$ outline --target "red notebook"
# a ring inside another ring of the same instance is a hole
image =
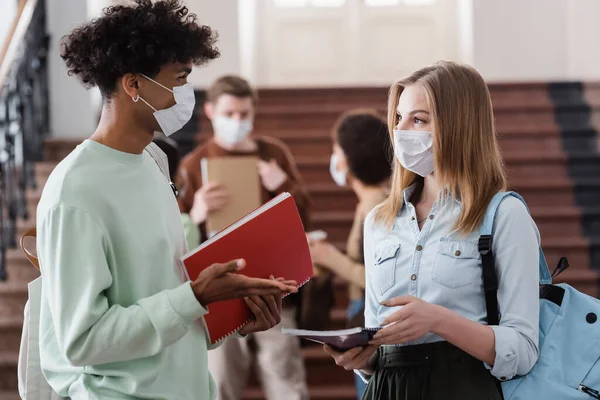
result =
[[[241,258],[246,259],[246,266],[240,273],[250,277],[264,278],[268,279],[271,275],[289,280],[295,280],[301,286],[312,277],[313,271],[308,242],[294,199],[289,193],[283,193],[269,202],[211,238],[196,249],[185,255],[181,260],[191,281],[195,280],[202,270],[215,263],[222,263]],[[242,299],[237,299],[210,304],[205,318],[211,342],[214,344],[237,331],[252,320],[253,314]]]

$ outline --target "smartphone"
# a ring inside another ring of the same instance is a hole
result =
[[[315,230],[317,231],[312,231],[307,233],[307,238],[308,236],[309,241],[313,242],[326,240],[328,235],[325,231],[319,230]]]

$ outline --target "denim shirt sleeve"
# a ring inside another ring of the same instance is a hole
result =
[[[502,381],[528,373],[538,359],[539,327],[539,272],[538,268],[540,236],[537,227],[523,204],[517,199],[510,197],[504,200],[499,207],[496,219],[493,240],[493,249],[499,285],[498,292],[498,299],[501,316],[499,326],[491,326],[495,335],[495,361],[493,366],[486,365],[493,375]]]
[[[364,256],[366,280],[365,299],[365,327],[377,327],[380,325],[377,319],[377,311],[380,306],[376,298],[376,292],[371,278],[374,265],[374,259],[373,226],[374,210],[370,212],[365,220],[364,229]]]
[[[376,298],[372,280],[369,277],[369,271],[371,271],[374,266],[374,257],[373,234],[373,211],[371,211],[365,220],[364,227],[364,233],[363,237],[364,245],[364,254],[366,279],[365,302],[365,327],[378,327],[379,325],[377,318],[377,309],[379,305]],[[360,370],[353,371],[367,384],[371,376]]]

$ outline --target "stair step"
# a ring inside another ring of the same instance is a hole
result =
[[[2,352],[0,354],[0,393],[7,392],[18,392],[18,376],[17,372],[18,358],[18,347],[16,351]]]
[[[571,150],[587,150],[595,144],[596,138],[595,132],[589,128],[574,130],[563,134],[569,139],[564,145],[560,130],[556,127],[545,131],[509,130],[499,134],[499,141],[500,147],[504,154],[510,154],[517,151],[552,153],[562,153],[565,145]],[[320,156],[330,156],[332,148],[331,130],[333,126],[327,129],[301,130],[283,130],[263,131],[257,132],[261,135],[273,137],[280,139],[288,146],[295,157],[299,157],[315,155]],[[201,142],[212,136],[212,132],[208,131],[197,137]]]
[[[322,346],[306,341],[307,345],[302,350],[305,365],[307,374],[307,382],[310,387],[318,387],[322,385],[330,384],[334,382],[339,385],[353,385],[353,372],[345,370],[337,366],[332,358],[324,352]],[[253,365],[247,384],[247,388],[256,388],[260,387],[260,381],[257,374],[257,366]]]
[[[356,393],[353,385],[328,385],[330,386],[309,387],[309,396],[311,400],[356,400]],[[242,400],[259,400],[266,399],[263,391],[258,388],[249,388],[244,393]]]
[[[600,168],[600,156],[589,151],[591,139],[589,133],[580,140],[580,144],[571,144],[580,150],[566,156],[562,150],[562,139],[558,136],[550,139],[546,136],[542,139],[538,134],[525,143],[522,137],[512,139],[507,149],[503,148],[506,165],[509,176],[541,176],[555,176],[566,177],[565,173],[569,171],[564,166],[571,165],[576,175],[595,176],[595,172]],[[312,182],[322,180],[321,178],[329,179],[329,157],[331,153],[331,142],[329,134],[323,135],[323,129],[316,134],[307,135],[305,131],[297,130],[295,134],[279,135],[291,148],[294,153],[305,182]],[[38,181],[43,182],[52,169],[52,163],[47,163],[38,168]],[[35,190],[31,196],[39,198]]]
[[[355,106],[368,101],[376,103],[386,101],[388,97],[389,87],[350,87],[346,88],[294,88],[292,96],[289,89],[263,89],[258,91],[261,107],[276,105],[291,107],[298,107],[308,105],[339,104]],[[529,111],[541,109],[552,109],[553,105],[548,93],[547,83],[519,84],[497,84],[492,83],[488,85],[495,109],[518,110],[525,110]]]
[[[19,317],[23,318],[24,306],[28,297],[28,293],[26,284],[22,282],[16,282],[9,280],[5,282],[0,282],[0,319],[9,318],[15,318]]]
[[[21,398],[18,392],[19,391],[14,390],[12,391],[0,391],[0,399],[5,400],[21,400]]]
[[[6,267],[8,278],[8,280],[26,283],[36,279],[40,274],[27,259],[19,247],[16,249],[8,249],[6,257]],[[29,246],[28,249],[33,250],[33,246]],[[33,251],[34,255],[35,251]]]
[[[565,155],[564,153],[550,154],[522,153],[513,153],[504,157],[509,182],[517,180],[521,181],[527,179],[532,180],[553,177],[554,179],[567,180],[571,168],[576,177],[595,177],[600,169],[600,155],[581,154]],[[320,157],[297,157],[297,164],[304,181],[310,184],[315,183],[326,183],[332,180],[329,170],[330,160],[329,152]]]
[[[563,206],[570,206],[574,205],[573,189],[577,190],[581,196],[592,204],[597,205],[600,194],[600,180],[586,180],[575,184],[566,179],[546,178],[545,179],[531,180],[513,180],[510,185],[511,189],[520,193],[525,199],[530,207],[543,206],[550,204],[559,204]],[[337,186],[332,182],[326,182],[307,185],[312,201],[312,208],[314,212],[325,211],[343,210],[347,211],[355,209],[357,202],[356,197],[350,188]]]
[[[0,317],[0,336],[3,340],[0,340],[0,354],[2,353],[18,351],[20,347],[20,343],[23,324],[23,315],[20,316]]]

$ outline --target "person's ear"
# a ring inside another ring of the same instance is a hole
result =
[[[139,84],[138,80],[140,75],[130,73],[126,73],[121,79],[121,85],[126,94],[136,102],[139,98]]]
[[[208,101],[207,100],[204,104],[204,110],[205,114],[209,120],[212,120],[213,119],[214,111],[214,106],[212,102]]]
[[[346,157],[342,155],[338,157],[336,168],[339,171],[348,173],[349,169]]]

